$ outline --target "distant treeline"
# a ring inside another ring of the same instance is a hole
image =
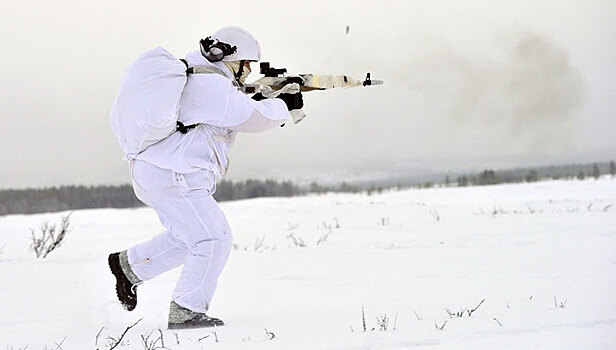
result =
[[[454,185],[459,187],[477,185],[489,185],[507,183],[534,182],[550,179],[578,179],[582,180],[588,177],[598,178],[602,175],[607,174],[616,175],[616,163],[612,161],[608,163],[598,163],[579,165],[553,166],[534,168],[525,168],[506,170],[492,170],[488,169],[483,171],[478,174],[467,174],[459,175],[455,178],[455,182],[450,176],[446,176],[443,182],[446,185]],[[430,187],[431,183],[424,183],[422,187]]]
[[[110,207],[113,208],[128,208],[143,205],[136,197],[133,192],[132,186],[128,185],[120,186],[66,186],[38,189],[12,190],[0,190],[0,215],[13,214],[26,214],[61,211],[77,209],[100,208]]]
[[[386,189],[423,188],[440,187],[458,187],[491,185],[509,183],[538,182],[536,181],[563,179],[575,179],[596,178],[607,174],[616,175],[616,162],[612,162],[537,167],[533,168],[521,168],[501,170],[487,169],[477,173],[457,173],[425,175],[419,178],[396,178],[379,181],[365,181],[351,185],[345,182],[337,186],[322,186],[316,182],[311,183],[307,191],[313,193],[332,192],[366,192],[367,194],[378,193]]]
[[[290,181],[279,182],[272,180],[260,181],[262,180],[249,180],[238,182],[223,180],[217,185],[217,188],[214,197],[217,201],[233,200],[249,198],[264,197],[289,197],[299,195],[300,191],[299,187]]]
[[[127,208],[143,206],[142,202],[135,196],[131,185],[123,185],[121,186],[97,186],[93,187],[77,186],[66,186],[38,189],[12,190],[0,190],[0,215],[15,214],[27,214],[91,208]],[[275,181],[248,180],[240,182],[224,181],[219,183],[214,197],[219,201],[259,197],[278,196],[294,196],[300,193],[299,188],[290,181],[280,183]]]
[[[302,189],[291,181],[278,182],[273,180],[249,180],[237,182],[224,180],[219,183],[214,197],[219,201],[261,197],[288,197],[311,193],[340,192],[360,192],[364,191],[368,194],[379,193],[385,189],[418,188],[427,188],[437,186],[458,186],[489,185],[504,183],[533,182],[548,179],[574,178],[581,179],[609,174],[616,175],[616,164],[612,161],[608,163],[598,163],[579,165],[551,166],[534,168],[524,168],[508,170],[493,170],[487,169],[475,174],[447,174],[437,179],[424,182],[397,180],[352,184],[345,182],[335,186],[325,186],[314,182]],[[144,206],[135,196],[131,184],[120,186],[67,186],[39,189],[11,190],[0,190],[0,215],[15,214],[27,214],[93,208],[127,208]]]

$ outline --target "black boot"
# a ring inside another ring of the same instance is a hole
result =
[[[118,298],[122,305],[126,310],[131,311],[135,309],[137,302],[137,298],[136,289],[138,285],[137,283],[133,284],[128,278],[122,269],[120,261],[120,253],[113,253],[109,255],[108,260],[109,266],[116,279],[116,293]]]
[[[168,326],[168,329],[181,329],[194,328],[217,327],[225,325],[222,320],[208,316],[204,313],[199,313],[185,308],[172,301],[170,306]]]

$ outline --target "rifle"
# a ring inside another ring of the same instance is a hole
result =
[[[265,75],[251,84],[246,84],[242,87],[242,91],[247,94],[260,93],[267,98],[273,98],[283,93],[294,93],[328,89],[341,87],[346,88],[361,86],[383,85],[383,80],[372,80],[369,72],[363,81],[356,80],[346,75],[325,75],[303,74],[286,76],[287,68],[277,68],[271,67],[269,62],[262,62],[260,65],[260,74]],[[305,113],[301,110],[292,110],[291,115],[295,125],[306,117]]]

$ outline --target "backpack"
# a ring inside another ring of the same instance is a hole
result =
[[[152,145],[166,138],[176,131],[178,127],[178,115],[181,95],[187,80],[187,75],[196,73],[203,74],[215,73],[225,75],[217,66],[198,66],[189,68],[186,62],[175,57],[163,48],[159,47],[142,54],[126,69],[110,113],[111,124],[113,131],[124,151],[126,160],[131,160]]]

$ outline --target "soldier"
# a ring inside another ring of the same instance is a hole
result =
[[[261,61],[261,49],[257,40],[247,31],[238,27],[225,27],[200,42],[200,50],[188,53],[185,59],[186,67],[209,66],[215,74],[190,74],[181,96],[179,108],[178,131],[163,140],[152,145],[131,159],[130,165],[134,191],[140,200],[155,210],[166,230],[153,238],[120,252],[109,255],[108,262],[116,280],[116,290],[119,300],[128,311],[134,310],[137,303],[137,286],[171,269],[182,266],[181,274],[173,293],[169,311],[168,328],[173,329],[218,326],[224,325],[222,320],[206,315],[220,275],[226,263],[232,244],[232,233],[224,214],[212,196],[216,187],[216,179],[223,176],[228,165],[227,155],[237,132],[262,132],[284,124],[288,118],[290,110],[303,108],[302,94],[282,94],[272,99],[251,98],[238,90],[251,70],[251,63]]]

